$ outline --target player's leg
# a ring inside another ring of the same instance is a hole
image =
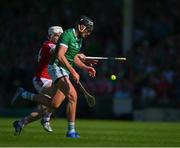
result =
[[[76,132],[75,127],[76,110],[77,100],[77,93],[74,87],[70,81],[68,77],[63,77],[59,79],[58,79],[56,83],[56,85],[61,92],[63,92],[68,99],[67,110],[66,109],[68,124],[68,131],[66,136],[72,138],[78,138],[80,137],[78,133]]]
[[[48,99],[50,98],[46,95],[42,94],[36,94],[23,90],[25,89],[19,88],[17,91],[12,101],[13,103],[16,100],[21,99],[21,98],[33,101],[41,104],[46,106],[50,108],[58,108],[60,104],[61,104],[65,97],[64,93],[58,89],[55,85],[53,85],[48,89],[51,89],[52,97],[52,99]],[[61,67],[49,65],[48,67],[48,71],[52,78],[54,82],[60,78],[65,77],[63,76],[68,76],[67,71],[63,69],[59,68]],[[67,85],[64,87],[68,87]],[[60,85],[59,87],[61,87]]]
[[[54,99],[53,100],[49,99],[50,98],[46,96],[41,94],[33,94],[32,97],[23,98],[25,99],[37,102],[38,103],[43,104],[45,105],[50,107],[48,108],[58,108],[65,98],[64,94],[60,91],[59,90],[55,89],[56,90],[58,91],[55,91],[54,93],[54,97],[53,97]],[[29,123],[35,120],[36,120],[36,116],[38,119],[44,115],[36,112],[34,114],[33,112],[33,117],[31,113],[31,115],[20,120],[18,120],[14,122],[13,121],[13,126],[15,129],[15,135],[19,135],[21,132],[23,127]],[[43,113],[42,111],[41,109],[41,113]],[[20,98],[21,98],[21,97],[17,97]],[[55,88],[54,86],[53,88]],[[19,95],[21,96],[21,94]]]
[[[55,83],[56,88],[58,88],[57,94],[55,96],[54,94],[53,101],[54,101],[53,104],[60,106],[63,100],[58,99],[58,95],[62,93],[63,94],[68,98],[67,110],[68,128],[67,137],[74,138],[79,138],[80,136],[76,133],[75,129],[75,125],[76,109],[77,99],[77,95],[76,91],[74,87],[70,81],[69,79],[69,75],[67,71],[63,68],[58,66],[55,64],[53,65],[48,65],[48,71],[51,77]]]
[[[41,113],[44,113],[40,110],[36,110],[38,111],[33,112],[29,115],[25,117],[20,119],[13,122],[13,126],[15,130],[14,136],[15,135],[20,135],[21,132],[24,126],[36,120],[40,119],[43,114]],[[11,104],[14,104],[14,102],[22,97],[27,98],[25,99],[32,97],[34,94],[30,92],[26,91],[22,88],[18,88],[11,102]]]
[[[45,112],[45,111],[41,109],[42,110],[39,110],[30,114],[30,115],[19,120],[17,120],[13,122],[13,126],[15,130],[15,134],[13,135],[20,135],[21,132],[24,126],[30,123],[43,117],[43,116]],[[52,104],[52,100],[51,100],[46,96],[39,94],[34,94],[31,99],[28,99],[39,103],[41,103],[47,105],[49,105],[49,107],[58,107],[60,103],[57,101],[53,101],[53,102]],[[57,96],[60,101],[61,99],[62,97],[62,99],[61,103],[63,101],[65,97],[64,94],[60,93],[61,94]],[[49,125],[47,125],[48,123],[44,124],[43,123],[43,128],[47,127],[46,128],[46,131],[48,128],[48,130],[50,129]]]
[[[55,109],[59,108],[59,107],[62,103],[64,101],[65,97],[64,93],[58,89],[55,85],[52,85],[51,87],[52,91],[51,89],[52,95],[52,99],[50,99],[45,95],[38,94],[37,96],[37,94],[33,96],[31,100],[35,102],[37,102],[48,107],[50,109]]]
[[[49,132],[52,132],[52,129],[49,122],[52,110],[48,109],[44,106],[45,107],[40,106],[42,107],[36,110],[38,111],[33,112],[29,115],[21,119],[14,122],[13,125],[13,126],[15,130],[15,134],[13,135],[20,135],[21,132],[24,126],[28,124],[41,118],[42,118],[41,123],[44,129]],[[18,96],[19,98],[22,97],[25,99],[33,98],[33,96],[37,96],[36,95],[30,92],[26,91],[21,88],[19,88],[15,96],[17,100]],[[46,89],[42,89],[43,94],[46,90],[48,95],[52,94],[52,91],[47,89],[46,87]],[[40,86],[39,88],[41,88]]]
[[[52,129],[49,122],[51,114],[52,114],[52,110],[51,110],[44,106],[39,106],[41,107],[36,110],[38,111],[33,112],[29,115],[21,119],[14,122],[13,125],[15,129],[15,135],[19,135],[20,134],[23,127],[28,124],[41,118],[42,118],[41,123],[44,129],[49,132],[52,132]],[[51,89],[49,90],[48,88],[52,85],[52,81],[43,81],[39,82],[37,81],[33,81],[34,86],[38,92],[42,92],[43,93],[47,92],[48,95],[51,95],[52,93]],[[23,99],[28,99],[32,97],[34,94],[25,90],[21,88],[16,92],[15,98],[14,96],[13,101],[19,97],[19,96],[25,98]]]
[[[38,106],[42,112],[42,115],[40,116],[41,120],[40,122],[44,130],[48,132],[52,132],[53,130],[50,123],[50,120],[52,113],[53,110],[48,108],[47,107],[43,105],[40,105]]]
[[[52,99],[49,98],[49,96],[42,94],[35,94],[27,91],[25,92],[30,94],[30,97],[22,97],[22,93],[26,91],[25,90],[21,91],[18,94],[15,100],[19,100],[24,99],[31,101],[33,101],[40,104],[44,105],[51,109],[57,109],[64,100],[65,99],[65,95],[60,91],[56,88],[57,87],[53,85],[51,86],[52,92]]]
[[[20,119],[13,122],[13,126],[15,130],[14,136],[15,135],[20,135],[21,132],[25,125],[26,125],[41,118],[44,112],[42,110],[39,110],[35,111],[31,113],[29,113],[31,114],[25,117]]]
[[[34,77],[33,80],[33,84],[35,89],[40,93],[49,96],[47,97],[51,97],[52,95],[52,90],[51,88],[52,84],[52,80],[44,78],[40,78]],[[52,132],[53,131],[51,126],[50,123],[50,118],[52,114],[52,109],[48,108],[47,107],[43,105],[39,105],[40,109],[43,111],[42,120],[41,118],[41,123],[44,129],[45,130],[49,132]]]
[[[48,95],[40,94],[35,94],[31,92],[27,91],[22,88],[18,88],[15,95],[14,96],[11,102],[13,104],[15,101],[23,98],[24,99],[30,100],[46,106],[50,108],[57,108],[60,106],[57,104],[61,104],[61,100],[62,102],[64,98],[64,94],[62,92],[58,93],[58,90],[56,86],[52,85],[48,90],[50,90],[52,96],[60,95],[60,99],[54,100],[53,101],[55,102],[52,102],[52,101]],[[65,76],[69,76],[68,75],[67,71],[56,65],[48,65],[48,71],[52,78],[54,83],[57,79],[58,79]]]
[[[13,103],[17,100],[19,100],[23,99],[33,101],[46,106],[52,108],[50,107],[54,107],[52,105],[52,101],[49,96],[42,94],[37,94],[27,91],[20,87],[21,88],[18,88],[11,102],[11,104],[15,104]],[[54,94],[56,92],[56,88],[52,86],[54,90]]]

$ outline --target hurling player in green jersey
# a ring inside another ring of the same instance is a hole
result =
[[[56,95],[58,95],[54,97],[54,100],[60,100],[61,103],[64,99],[64,97],[67,97],[68,101],[67,108],[68,128],[67,137],[74,137],[78,138],[79,136],[75,129],[76,108],[77,100],[77,93],[69,78],[69,73],[78,84],[80,77],[79,75],[73,67],[74,64],[88,72],[90,76],[94,77],[96,73],[95,69],[92,67],[88,66],[83,63],[77,58],[74,57],[79,53],[79,52],[82,45],[82,42],[84,38],[88,37],[91,33],[93,29],[93,23],[91,19],[85,16],[82,16],[78,21],[75,27],[76,28],[71,28],[65,31],[59,39],[55,56],[52,58],[49,64],[49,73],[51,76],[56,85],[60,91],[57,91]]]
[[[94,24],[92,20],[88,17],[82,15],[76,23],[74,28],[71,28],[65,31],[64,32],[60,37],[56,46],[56,51],[49,63],[48,70],[51,77],[53,81],[52,90],[52,99],[49,99],[47,96],[29,93],[28,95],[29,100],[35,101],[44,105],[54,108],[58,108],[64,100],[66,97],[68,100],[66,114],[67,114],[68,126],[67,130],[66,137],[71,138],[78,138],[80,137],[78,133],[76,132],[75,127],[76,112],[77,98],[77,93],[75,88],[71,82],[70,78],[69,80],[69,75],[71,75],[73,79],[76,83],[79,83],[80,77],[80,76],[73,67],[74,64],[80,68],[86,71],[91,77],[95,77],[96,72],[94,68],[86,64],[84,60],[85,60],[85,56],[83,55],[79,56],[79,52],[82,45],[82,41],[90,35],[93,30]],[[95,61],[89,61],[91,66],[91,64]]]

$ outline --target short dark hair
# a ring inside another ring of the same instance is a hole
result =
[[[80,17],[77,22],[76,24],[79,25],[83,25],[87,27],[88,29],[92,31],[94,27],[94,22],[92,21],[93,20],[86,16],[80,16]]]

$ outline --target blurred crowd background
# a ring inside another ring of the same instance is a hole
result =
[[[95,108],[89,108],[83,98],[83,95],[79,89],[78,116],[83,117],[121,117],[128,113],[125,117],[132,118],[132,115],[135,110],[143,110],[148,108],[179,109],[180,105],[180,26],[180,0],[133,0],[133,21],[132,37],[133,41],[132,48],[124,55],[122,47],[123,13],[123,0],[105,0],[101,1],[89,0],[84,1],[80,0],[75,1],[71,0],[39,0],[23,1],[5,0],[0,2],[0,87],[0,109],[4,112],[9,109],[32,108],[36,105],[26,101],[14,107],[10,106],[10,102],[15,91],[18,86],[22,86],[29,90],[34,91],[32,84],[32,79],[35,68],[37,64],[37,53],[47,35],[47,29],[52,25],[59,25],[66,29],[72,27],[79,16],[83,14],[88,16],[94,20],[95,24],[95,29],[91,36],[85,42],[83,46],[82,52],[89,56],[127,56],[127,62],[105,61],[100,61],[95,67],[97,71],[97,77],[92,79],[85,73],[80,70],[81,80],[88,91],[96,96],[97,103]],[[109,78],[113,74],[117,75],[117,79],[113,81]],[[127,111],[123,115],[123,109]]]

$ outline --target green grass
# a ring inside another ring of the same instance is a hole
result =
[[[40,125],[39,121],[33,122],[35,123],[30,124],[24,128],[20,136],[13,136],[14,129],[12,127],[12,122],[16,119],[8,118],[0,118],[0,146],[39,146],[43,147],[48,146],[71,146],[75,147],[86,146],[136,146],[180,146],[180,124],[178,123],[142,122],[127,122],[107,120],[77,120],[76,125],[77,131],[80,133],[81,137],[80,139],[71,139],[65,138],[66,128],[66,120],[62,119],[52,119],[51,123],[54,130],[54,133],[48,133],[43,130]]]

